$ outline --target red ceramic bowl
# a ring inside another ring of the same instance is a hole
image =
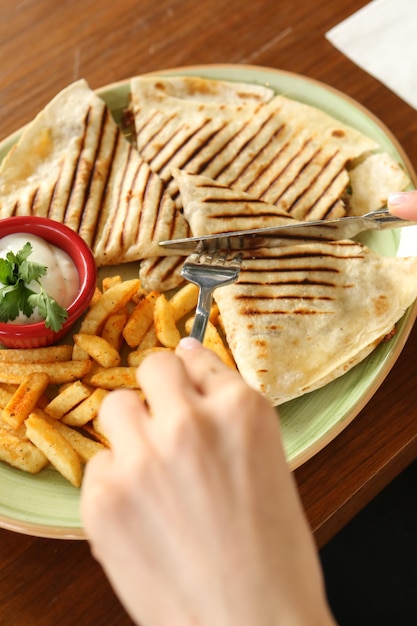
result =
[[[68,317],[59,332],[55,332],[45,326],[44,322],[26,324],[0,323],[0,344],[9,348],[36,348],[54,344],[67,334],[73,325],[86,310],[92,298],[96,286],[97,272],[95,261],[90,249],[80,236],[68,227],[50,219],[33,216],[18,216],[0,220],[0,238],[17,233],[29,233],[42,238],[65,251],[70,257],[76,266],[79,277],[79,292],[68,308]]]

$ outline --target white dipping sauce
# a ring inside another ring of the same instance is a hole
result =
[[[54,299],[66,310],[76,296],[79,288],[79,279],[77,270],[72,260],[66,252],[41,238],[27,233],[19,233],[0,238],[0,257],[4,259],[9,251],[17,254],[28,241],[32,247],[32,252],[27,260],[47,267],[47,272],[39,280],[47,294]],[[35,306],[32,316],[28,318],[21,312],[15,320],[9,323],[22,324],[37,322],[44,320]],[[37,293],[40,289],[37,281],[32,281],[28,287]]]

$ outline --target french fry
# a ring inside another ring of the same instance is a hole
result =
[[[34,474],[39,472],[48,464],[48,460],[41,450],[38,449],[29,439],[20,437],[14,432],[8,431],[0,428],[0,460],[5,462],[14,467],[26,472]]]
[[[151,291],[148,295],[141,298],[131,313],[127,321],[123,331],[123,336],[127,344],[132,348],[137,347],[151,326],[153,321],[153,315],[155,303],[159,295],[156,291]]]
[[[92,298],[90,302],[90,307],[95,305],[94,304],[102,297],[102,291],[97,287],[96,287]]]
[[[82,426],[97,416],[101,403],[108,392],[106,389],[96,388],[87,398],[68,412],[62,417],[62,422],[70,426]]]
[[[199,290],[198,286],[192,283],[188,283],[179,289],[169,300],[171,306],[173,311],[173,316],[176,322],[184,317],[196,308],[198,298]]]
[[[139,387],[136,377],[136,367],[122,366],[123,367],[105,368],[98,371],[91,377],[90,382],[94,386],[110,390],[114,389],[123,388],[138,389]]]
[[[136,349],[146,349],[158,347],[161,345],[156,335],[155,327],[152,325],[141,340],[139,345]]]
[[[146,400],[136,379],[137,368],[148,355],[157,351],[173,351],[181,338],[177,323],[189,333],[193,319],[189,316],[195,309],[198,297],[198,287],[188,283],[169,299],[158,291],[144,292],[138,279],[122,280],[119,275],[102,279],[102,290],[98,289],[80,326],[80,331],[73,336],[74,344],[33,350],[0,350],[0,363],[4,364],[0,373],[0,459],[25,471],[37,472],[50,463],[75,486],[80,486],[82,478],[82,466],[99,451],[110,445],[99,423],[98,414],[103,399],[112,389],[127,388],[135,390],[142,401]],[[204,344],[215,352],[231,367],[237,367],[217,327],[222,321],[216,304],[212,306]]]
[[[70,427],[59,421],[52,420],[51,423],[44,415],[44,419],[53,425],[56,429],[71,445],[78,454],[84,464],[86,463],[98,452],[105,449],[104,445],[87,437],[78,431]]]
[[[103,293],[102,297],[89,308],[80,326],[80,333],[91,334],[99,334],[102,327],[107,317],[112,314],[123,309],[136,292],[140,287],[140,279],[130,279],[114,285]]]
[[[224,363],[233,369],[236,369],[236,365],[232,357],[230,352],[224,343],[216,327],[209,321],[207,325],[204,341],[203,340],[203,345],[217,354]]]
[[[16,363],[20,362],[25,363],[48,362],[61,361],[67,361],[71,359],[72,353],[72,346],[68,344],[69,345],[59,345],[41,348],[25,349],[14,349],[0,350],[0,363]]]
[[[98,418],[94,418],[91,422],[83,426],[82,428],[89,436],[94,438],[97,442],[101,443],[104,447],[108,448],[110,447],[110,443],[101,428],[99,422]]]
[[[14,392],[17,388],[17,386],[14,386],[13,390],[9,390],[5,389],[1,386],[0,387],[0,409],[3,409],[6,404],[8,403]]]
[[[210,313],[209,318],[212,324],[217,327],[219,323],[220,316],[220,312],[217,304],[213,303],[210,309]]]
[[[2,412],[2,419],[14,429],[18,428],[25,420],[34,409],[39,399],[46,389],[50,380],[49,374],[42,372],[35,372],[27,375],[18,387],[5,406]]]
[[[41,415],[37,412],[32,412],[25,422],[27,436],[32,442],[47,458],[50,462],[73,486],[78,487],[81,485],[82,477],[82,467],[79,455],[65,437],[47,420],[43,419]]]
[[[217,354],[224,363],[233,369],[236,369],[236,365],[233,358],[230,353],[216,327],[209,320],[207,324],[203,345]],[[191,331],[193,320],[193,318],[189,318],[186,323],[185,328],[187,332]]]
[[[57,420],[61,419],[63,415],[67,413],[81,402],[91,395],[92,389],[78,380],[68,385],[67,385],[44,407],[44,411],[53,418]]]
[[[26,430],[24,424],[21,425],[17,428],[12,428],[7,422],[2,419],[2,414],[0,411],[0,431],[4,431],[9,432],[24,440],[26,440],[27,439],[26,434]]]
[[[120,365],[121,359],[119,352],[114,347],[110,345],[108,341],[100,336],[80,333],[78,334],[74,334],[73,338],[76,345],[86,352],[98,363],[103,367],[114,367]]]
[[[86,374],[81,378],[81,382],[87,386],[91,386],[91,382],[90,382],[93,375],[97,372],[102,370],[103,369],[97,362],[91,361],[91,366],[87,374]]]
[[[160,347],[156,347],[145,349],[139,349],[135,351],[130,352],[127,357],[127,361],[129,366],[137,368],[147,356],[156,352],[161,351],[167,351],[171,352],[173,349],[162,346]]]
[[[102,331],[101,336],[114,348],[119,352],[121,350],[123,342],[123,330],[126,324],[128,317],[128,312],[122,311],[110,315],[106,320]]]
[[[36,372],[43,372],[49,375],[51,384],[61,384],[71,382],[81,378],[87,374],[91,367],[91,361],[88,360],[84,361],[66,361],[50,363],[12,363],[7,369],[0,370],[0,382],[4,383],[19,384],[30,374]]]
[[[0,382],[0,388],[1,390],[10,394],[14,393],[14,392],[17,388],[18,385],[17,384],[13,384],[3,383]]]
[[[81,323],[79,333],[99,335],[102,328],[106,320],[110,315],[123,309],[140,287],[140,279],[133,279],[131,280],[117,283],[108,289],[90,306]],[[88,360],[88,354],[78,346],[74,345],[72,357],[75,360]]]
[[[172,308],[165,295],[160,294],[155,303],[154,312],[154,324],[157,338],[164,347],[175,348],[180,340],[180,334],[175,322]]]
[[[102,279],[102,288],[103,292],[107,291],[109,289],[114,286],[114,285],[119,284],[123,281],[120,275],[116,275],[114,276],[107,276]]]

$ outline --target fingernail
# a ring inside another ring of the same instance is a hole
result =
[[[409,193],[405,192],[393,192],[395,193],[391,193],[388,197],[388,205],[392,207],[395,206],[395,207],[401,205],[406,201],[407,201]]]
[[[181,339],[179,343],[179,347],[185,350],[190,350],[198,348],[201,348],[202,344],[196,339],[192,337],[186,337]]]

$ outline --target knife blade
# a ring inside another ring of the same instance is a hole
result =
[[[292,223],[282,226],[236,231],[212,235],[198,236],[180,239],[165,240],[158,243],[161,247],[174,249],[180,255],[188,255],[197,249],[209,251],[220,250],[252,250],[271,247],[310,243],[320,241],[332,241],[350,239],[364,231],[371,230],[381,230],[409,226],[417,223],[395,217],[386,208],[359,216],[352,216],[334,219]]]

